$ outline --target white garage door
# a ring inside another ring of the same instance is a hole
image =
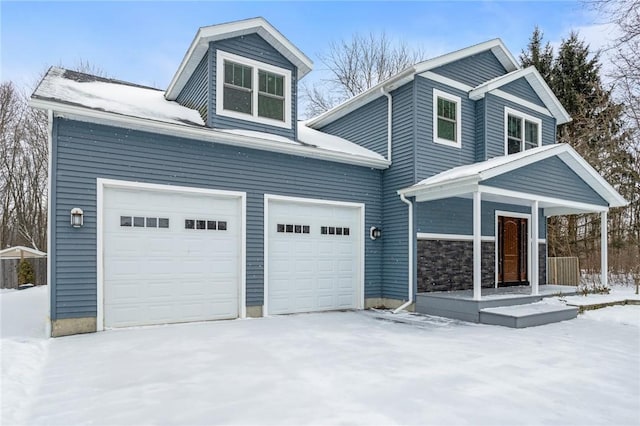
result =
[[[347,206],[276,200],[272,199],[268,201],[268,240],[267,255],[268,267],[267,310],[269,314],[278,314],[356,308],[360,307],[361,281],[361,247],[362,241],[361,208]]]
[[[103,200],[104,326],[118,327],[231,318],[238,317],[242,223],[240,198],[162,191],[114,188],[106,187]]]

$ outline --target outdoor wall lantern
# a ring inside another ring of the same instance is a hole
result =
[[[71,211],[71,215],[70,220],[71,226],[75,228],[79,228],[83,226],[83,210],[79,208],[73,208]]]
[[[373,226],[370,229],[370,238],[373,240],[375,240],[381,237],[382,233],[381,229],[377,227]]]

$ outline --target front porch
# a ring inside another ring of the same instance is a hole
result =
[[[577,308],[554,304],[539,303],[545,298],[561,295],[569,296],[577,294],[577,288],[573,286],[551,285],[539,285],[537,295],[531,294],[531,287],[525,286],[490,288],[483,288],[481,298],[474,298],[474,290],[463,290],[447,292],[437,292],[417,293],[415,309],[418,313],[428,314],[478,323],[508,326],[514,328],[520,328],[546,324],[575,318],[579,312]]]

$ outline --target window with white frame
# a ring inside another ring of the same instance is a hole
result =
[[[505,108],[505,154],[511,154],[524,151],[536,147],[541,146],[541,127],[542,121],[537,118],[509,108]]]
[[[460,148],[461,146],[461,98],[433,88],[433,136],[434,142]]]
[[[218,50],[217,55],[217,69],[223,71],[218,73],[216,85],[217,89],[216,114],[288,128],[291,126],[291,71]]]

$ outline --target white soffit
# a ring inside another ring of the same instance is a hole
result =
[[[254,33],[259,35],[298,68],[298,81],[310,72],[313,66],[313,62],[274,27],[262,17],[258,17],[245,20],[237,21],[200,28],[197,33],[167,89],[166,96],[168,100],[175,100],[178,95],[202,59],[208,49],[209,42],[231,38]]]

